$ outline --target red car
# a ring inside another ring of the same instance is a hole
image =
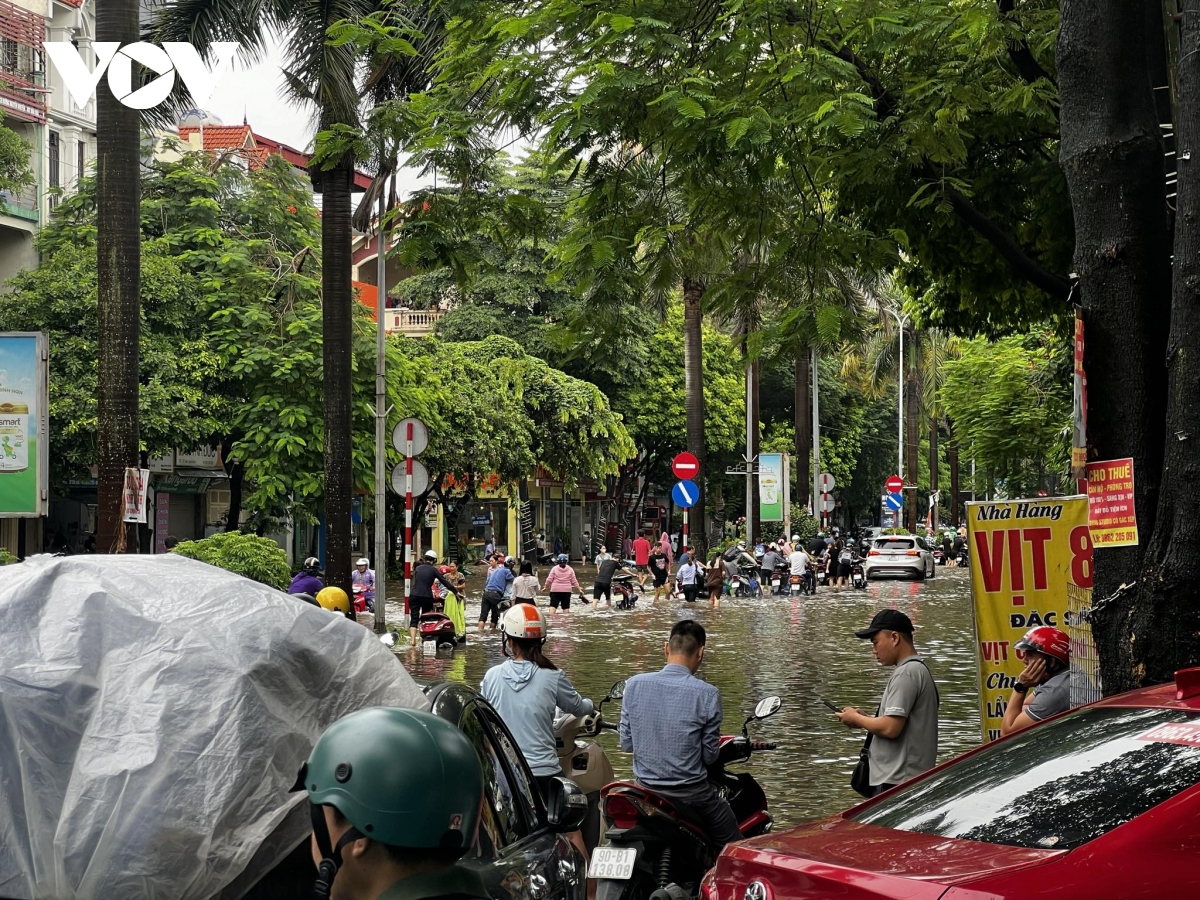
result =
[[[1050,897],[1060,900],[1122,898],[1190,898],[1200,894],[1200,670],[1177,672],[1175,683],[1123,694],[1068,712],[957,757],[923,775],[837,815],[795,828],[727,846],[702,884],[701,900],[799,900],[889,898],[908,900],[1009,900]]]

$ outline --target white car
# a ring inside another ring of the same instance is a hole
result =
[[[864,575],[869,580],[887,577],[911,578],[917,580],[934,577],[936,573],[936,562],[931,551],[920,537],[909,535],[887,535],[873,540],[864,563]]]

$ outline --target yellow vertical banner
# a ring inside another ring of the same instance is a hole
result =
[[[1073,657],[1077,645],[1069,608],[1090,605],[1093,571],[1092,543],[1088,523],[1088,501],[1085,496],[967,503],[972,591],[976,631],[982,727],[985,742],[998,738],[1005,708],[1015,679],[1025,664],[1014,645],[1031,626],[1052,625],[1071,633]]]

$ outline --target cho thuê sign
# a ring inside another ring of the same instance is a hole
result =
[[[48,348],[46,336],[40,333],[0,333],[0,518],[35,517],[46,515],[49,510],[48,471]]]
[[[1137,545],[1139,541],[1134,498],[1134,463],[1132,458],[1092,462],[1086,465],[1089,508],[1089,522],[1095,547],[1103,548]]]
[[[1075,659],[1092,659],[1090,628],[1069,611],[1089,607],[1093,576],[1093,549],[1088,524],[1088,500],[1083,496],[1061,498],[967,503],[971,575],[976,630],[983,740],[998,739],[1003,715],[1014,682],[1024,665],[1024,658],[1013,646],[1029,628],[1044,625],[1059,627],[1071,636],[1072,678],[1076,677]]]

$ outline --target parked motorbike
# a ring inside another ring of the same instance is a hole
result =
[[[637,602],[640,586],[635,583],[633,575],[615,575],[611,581],[614,607],[620,610],[628,610],[633,609]]]
[[[850,583],[852,587],[860,589],[865,589],[867,585],[863,563],[861,559],[856,556],[851,565],[851,572]]]
[[[604,815],[607,825],[607,841],[592,854],[588,876],[597,879],[597,900],[683,900],[696,897],[703,874],[713,865],[722,847],[714,845],[690,811],[648,788],[632,782],[614,782],[601,791]],[[762,788],[749,772],[727,772],[726,765],[750,759],[754,751],[776,749],[774,744],[749,740],[748,723],[771,716],[781,707],[780,697],[773,696],[762,699],[743,725],[741,735],[721,737],[718,759],[708,770],[708,780],[731,805],[744,838],[769,833],[773,824]]]
[[[453,621],[442,612],[436,611],[422,614],[418,621],[418,633],[422,642],[433,641],[438,648],[455,648],[458,642]],[[465,635],[462,642],[465,643]]]
[[[739,573],[731,578],[729,592],[732,597],[762,597],[762,588],[756,577],[758,573],[756,566],[748,565],[739,566]]]
[[[581,828],[585,845],[590,855],[604,838],[604,821],[600,811],[601,789],[614,780],[613,768],[603,747],[594,739],[604,730],[617,731],[617,725],[604,721],[602,711],[604,704],[622,698],[625,686],[625,679],[613,684],[591,715],[582,717],[564,714],[555,718],[554,727],[559,762],[565,777],[575,783],[588,798],[588,814]]]

